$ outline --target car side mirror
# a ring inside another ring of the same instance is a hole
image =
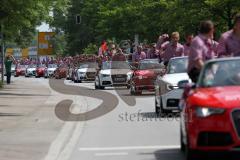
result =
[[[180,89],[184,89],[187,85],[189,82],[188,80],[183,80],[179,82],[178,81],[178,86]]]

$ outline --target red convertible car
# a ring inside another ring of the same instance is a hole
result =
[[[67,78],[68,67],[69,69],[68,65],[64,64],[60,64],[58,68],[55,70],[55,75],[53,76],[57,79]]]
[[[47,68],[45,64],[41,64],[37,65],[35,77],[36,78],[44,77],[45,69]]]
[[[179,87],[185,87],[185,92],[183,96],[183,100],[180,102],[181,114],[181,148],[186,154],[187,159],[194,159],[196,155],[196,151],[240,151],[240,58],[223,58],[225,59],[212,60],[206,63],[202,71],[197,84],[187,87],[183,82],[179,82]]]
[[[160,64],[158,59],[147,59],[140,62],[139,61],[138,68],[135,68],[129,83],[130,83],[130,91],[131,95],[142,94],[142,90],[143,92],[145,90],[154,92],[154,84],[156,79],[158,75],[160,75],[164,74],[164,68],[165,68],[163,64]]]
[[[17,65],[15,70],[14,75],[15,77],[24,76],[25,74],[25,70],[26,72],[27,65]]]

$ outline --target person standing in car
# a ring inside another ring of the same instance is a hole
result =
[[[200,24],[199,35],[196,36],[193,40],[191,44],[190,51],[188,68],[188,72],[189,76],[194,83],[196,83],[198,79],[200,72],[203,66],[205,61],[209,60],[214,58],[215,54],[215,50],[214,48],[215,46],[213,42],[214,28],[214,24],[212,21],[208,20],[206,21],[202,21]]]
[[[147,53],[143,52],[143,48],[140,44],[137,48],[137,52],[133,53],[132,57],[132,61],[135,63],[136,62],[138,62],[142,60],[146,59],[146,54]]]
[[[217,54],[219,57],[226,56],[232,56],[237,57],[235,56],[240,56],[240,14],[237,14],[234,19],[234,25],[233,29],[222,34],[221,38],[220,38],[218,47],[217,48]]]
[[[12,63],[15,62],[15,58],[12,56],[8,55],[5,60],[5,67],[7,79],[7,84],[10,84],[11,82],[11,71]]]
[[[163,44],[162,44],[160,52],[162,53],[162,57],[165,65],[167,65],[170,59],[174,57],[179,57],[184,55],[184,47],[179,43],[180,37],[179,33],[177,32],[173,32],[171,36],[171,40],[170,42],[166,42]]]
[[[189,56],[190,54],[190,49],[191,43],[194,37],[193,38],[193,34],[187,34],[185,37],[186,43],[184,45],[184,54],[185,56]]]

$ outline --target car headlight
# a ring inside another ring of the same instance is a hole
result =
[[[223,114],[225,111],[225,109],[219,108],[215,108],[201,107],[197,107],[196,110],[196,115],[201,118],[205,118],[210,116],[215,115]]]
[[[169,91],[176,89],[180,88],[177,86],[175,86],[171,84],[167,84],[166,86]]]
[[[127,80],[130,80],[132,76],[132,73],[127,73]]]

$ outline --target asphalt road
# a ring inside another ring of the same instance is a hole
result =
[[[110,93],[116,96],[118,100],[117,106],[109,112],[97,118],[86,121],[81,121],[76,123],[82,123],[81,131],[77,132],[75,145],[67,145],[69,152],[67,152],[70,160],[77,160],[81,159],[86,160],[130,160],[153,160],[157,159],[166,160],[180,160],[185,158],[179,149],[179,118],[174,117],[164,118],[157,117],[154,112],[154,99],[153,94],[145,93],[141,96],[137,97],[133,97],[129,95],[129,91],[123,88],[116,89],[112,88],[108,88],[104,92]],[[96,109],[102,101],[97,99],[85,97],[85,111],[90,111]],[[65,81],[65,85],[67,85],[72,92],[73,90],[72,85],[77,90],[78,88],[85,87],[83,89],[87,88],[93,91],[94,85],[90,83],[75,84],[69,81]],[[136,98],[136,106],[130,106],[125,103],[120,96],[127,96],[135,100]],[[107,101],[112,102],[111,96]],[[55,81],[54,84],[58,83],[60,81]],[[77,104],[84,108],[82,104]],[[83,101],[79,102],[83,104]]]

